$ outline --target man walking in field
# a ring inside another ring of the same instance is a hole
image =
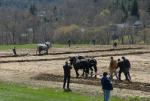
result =
[[[130,61],[124,57],[122,57],[124,63],[125,69],[125,71],[127,75],[127,80],[130,81],[131,81],[130,71],[129,73],[131,66]]]
[[[118,79],[117,72],[116,73],[117,67],[117,61],[113,59],[115,58],[111,57],[109,68],[110,75],[110,79],[113,79],[113,75],[114,73],[117,79]]]
[[[70,86],[69,88],[70,80],[70,76],[71,72],[70,74],[72,68],[71,67],[68,63],[69,62],[65,62],[65,65],[63,67],[64,72],[64,76],[63,87],[64,91],[71,91]],[[67,89],[65,88],[66,84],[67,82]]]
[[[116,67],[119,67],[119,80],[121,80],[121,75],[123,71],[124,74],[127,81],[128,79],[127,73],[125,67],[124,62],[119,59],[118,60],[118,66]]]
[[[110,91],[113,90],[113,87],[111,82],[107,76],[108,75],[106,71],[105,73],[104,71],[103,76],[101,80],[102,90],[103,88],[104,101],[109,101]]]

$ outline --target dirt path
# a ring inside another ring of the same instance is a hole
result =
[[[137,47],[133,48],[125,48],[111,49],[102,49],[90,50],[92,49],[88,50],[80,50],[76,51],[78,50],[72,51],[67,51],[63,52],[65,51],[61,52],[51,52],[47,55],[55,55],[68,54],[82,53],[86,53],[97,52],[104,52],[115,51],[128,50],[132,50],[130,49],[134,50],[143,49],[142,47]],[[1,58],[5,58],[14,57],[18,57],[31,56],[39,56],[35,54],[29,54],[25,53],[27,54],[18,54],[17,56],[9,55],[5,55],[1,56]]]
[[[90,52],[84,53],[84,52],[81,54],[76,54],[78,53],[74,54],[69,54],[71,53],[67,54],[65,53],[58,56],[53,55],[39,56],[27,56],[21,57],[23,56],[15,57],[8,57],[10,58],[2,57],[0,59],[0,63],[4,63],[19,62],[30,62],[43,61],[47,61],[58,60],[62,60],[67,59],[71,56],[75,56],[80,55],[87,57],[93,57],[91,58],[99,57],[103,57],[118,56],[131,55],[135,55],[146,54],[150,53],[150,51],[149,50],[145,50],[145,49],[143,50],[127,50],[129,51],[124,50],[123,52],[121,51],[112,51],[108,53],[104,51],[105,52],[98,53],[100,52]]]

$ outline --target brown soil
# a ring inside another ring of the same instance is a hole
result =
[[[113,86],[116,88],[124,89],[137,90],[148,92],[150,92],[150,83],[133,82],[123,81],[122,81],[114,80],[113,82]],[[39,80],[52,81],[59,82],[63,82],[63,76],[50,74],[40,74],[36,76],[31,78],[32,79]],[[72,77],[71,80],[72,83],[82,84],[89,85],[99,86],[99,79],[91,78],[84,79],[82,78],[78,78]]]

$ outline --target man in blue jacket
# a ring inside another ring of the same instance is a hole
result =
[[[109,73],[105,72],[104,71],[103,76],[101,80],[101,83],[103,91],[104,97],[104,101],[108,101],[109,100],[110,92],[112,89],[113,91],[113,87],[111,82],[107,76],[108,74]]]

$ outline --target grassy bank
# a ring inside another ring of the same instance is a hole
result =
[[[46,88],[40,88],[28,86],[20,85],[16,84],[0,83],[0,101],[103,101],[102,98],[102,96],[95,96],[89,95],[91,96],[84,94],[85,95],[81,94],[72,92],[73,93],[67,93],[62,91],[62,90]],[[121,99],[120,99],[116,97],[111,97],[111,101],[126,101]]]
[[[23,44],[21,45],[0,45],[0,50],[10,50],[14,48],[15,46],[16,48],[17,49],[35,49],[37,45],[35,44]],[[52,47],[59,48],[68,47],[68,45],[66,44],[53,44]],[[90,46],[90,44],[74,44],[73,47],[83,47]]]

